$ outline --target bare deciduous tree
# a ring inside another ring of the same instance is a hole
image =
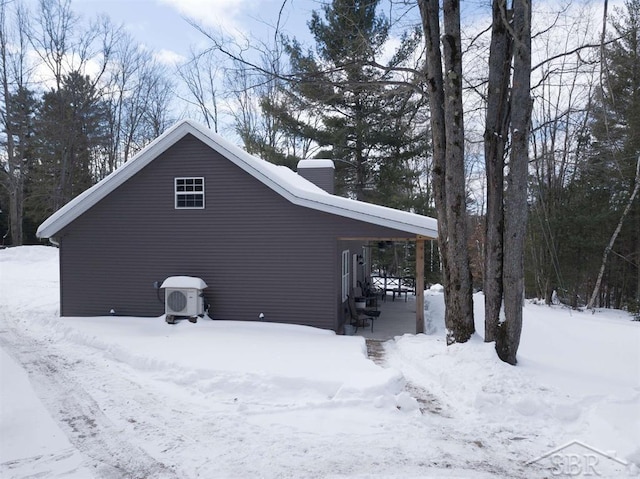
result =
[[[26,156],[26,140],[23,128],[25,122],[18,119],[20,103],[24,103],[22,112],[26,119],[29,115],[27,102],[29,101],[28,83],[30,72],[27,62],[27,46],[28,17],[23,6],[18,4],[13,12],[9,11],[6,2],[1,2],[0,7],[0,79],[2,91],[1,95],[4,108],[0,108],[0,118],[4,139],[6,156],[0,157],[0,184],[5,190],[9,198],[9,221],[11,241],[13,245],[23,245],[24,188],[29,165]],[[12,14],[15,22],[15,28],[11,28],[9,18]]]
[[[510,125],[511,147],[504,204],[505,217],[503,279],[504,310],[505,314],[504,321],[500,322],[496,339],[496,350],[499,357],[508,364],[517,364],[516,356],[519,345],[522,326],[522,314],[524,298],[524,252],[528,209],[527,202],[527,189],[529,154],[529,138],[531,114],[530,80],[531,76],[531,0],[513,0],[513,78],[511,98],[511,120]]]
[[[594,288],[586,308],[592,309],[596,303],[607,263],[608,257],[612,250],[615,242],[622,228],[624,221],[629,213],[640,190],[640,157],[637,158],[634,183],[634,185],[625,207],[607,245],[604,250],[602,261]]]
[[[510,81],[511,77],[512,40],[507,25],[512,14],[507,8],[507,0],[494,0],[492,8],[492,26],[489,65],[485,130],[484,134],[487,187],[486,232],[486,240],[483,289],[485,296],[485,342],[495,342],[499,321],[499,316],[502,304],[503,284],[502,280],[503,268],[503,244],[504,224],[503,201],[504,179],[504,161],[508,139]]]
[[[104,169],[104,174],[108,174],[121,164],[127,161],[150,141],[160,134],[167,127],[170,98],[173,86],[164,73],[165,68],[154,59],[152,53],[140,47],[129,34],[119,33],[109,69],[110,73],[104,87],[104,94],[110,104],[110,115],[111,143],[107,164]]]
[[[466,342],[474,332],[472,288],[467,243],[467,222],[464,162],[464,128],[462,102],[462,63],[459,2],[454,0],[444,0],[444,21],[443,50],[440,47],[439,4],[437,0],[418,0],[426,42],[426,77],[431,113],[430,119],[433,143],[433,185],[439,222],[439,241],[444,270],[447,340],[447,344]],[[441,59],[444,58],[444,73]]]
[[[218,133],[219,121],[218,103],[219,99],[218,88],[220,84],[223,70],[215,57],[215,52],[210,50],[200,54],[192,51],[190,59],[184,64],[178,68],[178,74],[186,86],[190,93],[192,98],[187,100],[197,108],[201,117],[207,126],[214,131]]]

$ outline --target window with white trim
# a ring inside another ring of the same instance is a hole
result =
[[[175,178],[175,209],[202,209],[205,207],[204,192],[204,177],[182,177],[178,178]]]
[[[341,281],[342,301],[345,302],[348,298],[350,282],[350,257],[349,250],[342,251],[342,272]]]

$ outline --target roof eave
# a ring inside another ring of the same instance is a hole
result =
[[[262,164],[254,164],[242,157],[251,156],[236,146],[221,139],[213,138],[205,127],[186,119],[170,129],[148,145],[135,156],[100,182],[74,199],[43,222],[38,229],[36,235],[40,238],[51,238],[73,221],[112,192],[187,134],[191,134],[216,151],[223,150],[227,158],[239,167],[294,204],[305,207],[417,235],[433,238],[437,237],[437,223],[435,219],[429,218],[433,225],[429,226],[418,224],[427,217],[406,218],[406,222],[397,218],[412,214],[380,206],[375,206],[376,211],[381,213],[380,216],[364,210],[363,203],[325,193],[321,194],[311,194],[300,189],[293,183],[285,187],[269,175]],[[353,203],[345,206],[336,203]]]

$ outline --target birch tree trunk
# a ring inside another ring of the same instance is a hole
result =
[[[505,195],[505,224],[503,278],[505,321],[499,324],[496,340],[496,350],[500,359],[515,366],[522,326],[522,311],[524,296],[524,252],[527,216],[527,195],[529,131],[531,118],[530,78],[531,68],[531,7],[530,0],[513,0],[513,27],[514,51],[513,80],[511,102],[511,133],[512,143],[507,180],[507,187]]]
[[[604,251],[601,265],[594,289],[587,305],[587,309],[592,309],[594,306],[599,293],[600,288],[606,267],[608,257],[621,230],[625,219],[631,208],[640,188],[640,156],[636,163],[635,184],[626,206],[622,214],[615,230],[611,237],[609,242]]]

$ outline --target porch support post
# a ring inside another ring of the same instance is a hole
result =
[[[416,240],[416,279],[415,283],[416,293],[416,334],[424,333],[424,325],[425,327],[424,318],[424,270],[425,248],[425,240],[418,237]]]

